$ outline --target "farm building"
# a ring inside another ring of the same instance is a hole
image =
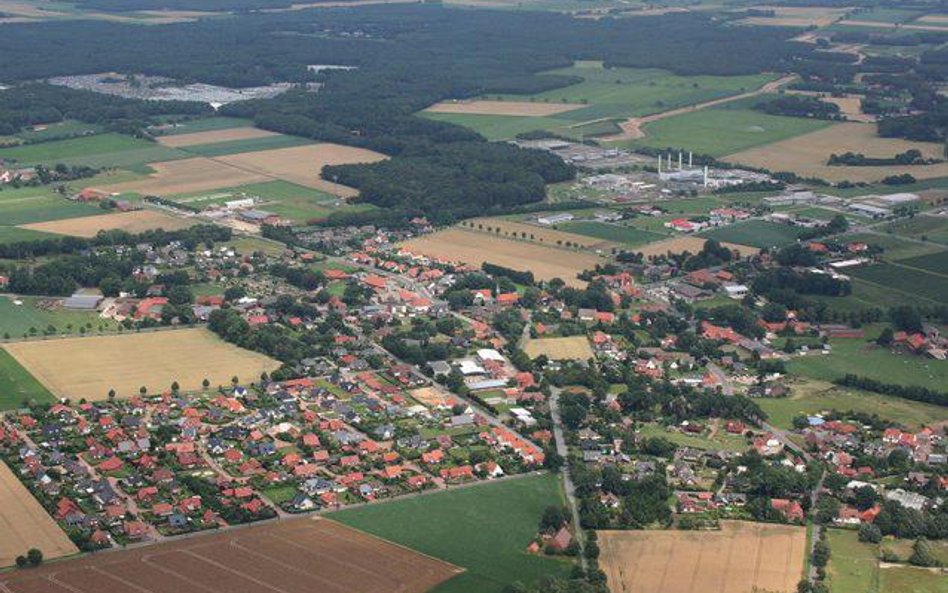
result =
[[[538,217],[537,222],[543,225],[553,225],[571,221],[575,218],[573,214],[569,213],[558,213],[556,214]]]

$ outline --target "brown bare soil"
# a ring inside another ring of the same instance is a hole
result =
[[[192,226],[193,222],[152,210],[139,210],[135,211],[90,216],[21,225],[20,228],[44,232],[88,238],[94,237],[100,230],[123,230],[133,234],[160,228],[166,230],[177,230]]]
[[[638,593],[752,593],[756,591],[792,593],[802,575],[807,531],[801,527],[781,525],[726,521],[719,532],[684,531],[599,531],[600,563],[607,576],[611,593],[634,591]]]
[[[214,159],[239,170],[276,179],[281,179],[343,197],[351,197],[359,193],[355,189],[321,179],[319,174],[326,165],[361,163],[370,163],[386,160],[386,156],[370,150],[328,143],[295,147],[243,153],[224,156]]]
[[[4,346],[11,355],[53,393],[74,399],[103,400],[112,388],[121,396],[130,396],[138,393],[142,385],[151,393],[167,392],[176,380],[184,391],[200,390],[203,379],[208,378],[212,387],[230,384],[233,375],[248,382],[255,380],[264,372],[271,372],[281,365],[278,361],[224,342],[206,329],[193,328],[178,330],[13,343]]]
[[[255,172],[238,169],[214,159],[203,157],[194,158],[148,164],[155,172],[144,179],[111,185],[103,188],[107,191],[120,193],[133,192],[145,195],[167,196],[177,194],[198,192],[272,180],[266,176]]]
[[[545,226],[523,223],[503,218],[485,217],[465,221],[460,225],[471,230],[508,237],[524,241],[543,243],[547,245],[564,246],[580,246],[585,249],[604,250],[624,247],[617,243],[613,243],[596,238],[558,230],[549,226]]]
[[[410,391],[409,395],[414,399],[427,407],[432,408],[447,404],[448,398],[445,393],[434,387],[425,387]]]
[[[509,116],[541,117],[553,115],[585,107],[581,104],[557,103],[518,101],[474,100],[470,101],[447,101],[438,103],[428,107],[425,111],[437,113]]]
[[[484,232],[472,231],[456,227],[413,239],[402,244],[403,248],[412,253],[451,262],[461,262],[480,267],[485,261],[518,270],[531,270],[539,281],[560,278],[568,285],[582,288],[586,283],[575,276],[583,270],[593,268],[599,260],[593,253],[547,246],[542,244],[513,240],[490,235]]]
[[[5,463],[0,460],[0,535],[0,568],[13,565],[17,556],[24,554],[31,548],[40,549],[47,560],[79,552],[75,546]]]
[[[876,125],[851,122],[826,127],[817,131],[726,156],[722,160],[778,171],[791,171],[803,177],[814,177],[834,182],[845,180],[856,182],[876,182],[889,175],[908,173],[919,179],[924,179],[948,176],[948,163],[914,166],[858,167],[837,166],[831,167],[826,164],[831,153],[841,154],[846,152],[861,153],[871,157],[892,157],[913,148],[918,149],[928,158],[943,158],[943,147],[939,144],[908,141],[895,138],[881,138],[876,135]]]
[[[586,360],[595,356],[585,336],[571,336],[569,337],[560,337],[533,339],[528,340],[523,349],[532,359],[541,355],[545,355],[552,360]]]
[[[308,518],[281,521],[243,529],[237,529],[109,554],[101,554],[29,570],[0,575],[0,590],[11,593],[49,592],[94,593],[173,593],[184,591],[208,593],[257,593],[265,591],[276,593],[422,593],[462,571],[457,567],[328,520]]]
[[[664,255],[668,253],[678,254],[687,251],[692,253],[696,253],[702,249],[706,240],[705,238],[693,236],[682,236],[650,243],[634,249],[634,251],[643,253],[644,256],[648,257],[656,255]],[[738,251],[742,257],[759,253],[759,249],[754,247],[725,242],[720,243],[729,249]]]
[[[252,127],[239,127],[234,128],[165,136],[157,137],[157,143],[170,147],[184,147],[231,141],[276,136],[276,133]]]

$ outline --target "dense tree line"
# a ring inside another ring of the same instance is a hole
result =
[[[152,117],[165,114],[210,115],[213,111],[208,104],[199,102],[171,101],[146,101],[131,99],[40,83],[29,83],[0,92],[0,134],[13,135],[26,126],[59,122],[69,118],[102,125],[108,129],[119,131],[137,131]]]
[[[496,277],[497,276],[505,277],[516,283],[524,285],[532,285],[536,282],[532,271],[520,271],[487,262],[482,263],[482,270],[486,273]]]
[[[784,95],[757,102],[754,107],[756,110],[773,115],[780,115],[831,120],[841,118],[839,106],[812,96],[790,95]]]
[[[924,158],[923,154],[917,149],[910,149],[902,153],[897,154],[892,157],[868,157],[861,153],[856,153],[848,152],[840,154],[831,154],[827,164],[831,166],[871,166],[922,165],[931,164],[934,160]]]
[[[893,396],[901,398],[944,406],[948,406],[948,392],[939,391],[915,385],[907,385],[886,383],[867,377],[850,374],[846,375],[833,381],[838,385],[860,389]]]
[[[116,246],[121,245],[130,246],[145,243],[155,246],[163,246],[178,240],[188,249],[192,249],[200,244],[212,245],[217,242],[229,241],[233,235],[231,229],[217,225],[196,225],[185,229],[170,231],[159,229],[134,234],[119,230],[100,231],[94,238],[86,238],[66,236],[0,244],[0,259],[18,260],[39,257],[78,253],[97,247]]]

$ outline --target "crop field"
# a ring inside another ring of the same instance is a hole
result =
[[[898,263],[880,263],[869,266],[856,268],[847,271],[849,275],[867,282],[896,290],[902,291],[930,301],[937,304],[943,303],[948,290],[948,276],[932,273],[916,268],[903,266]]]
[[[773,247],[782,247],[794,243],[805,230],[800,227],[755,220],[727,225],[702,233],[703,237],[762,248]]]
[[[30,334],[30,329],[34,327],[37,333],[41,333],[50,326],[54,326],[58,332],[78,333],[81,326],[91,333],[101,328],[114,328],[116,324],[111,320],[102,319],[94,312],[74,311],[40,305],[44,299],[33,297],[19,297],[20,305],[15,305],[10,297],[0,296],[0,339],[16,339]]]
[[[658,148],[675,147],[720,157],[816,131],[830,124],[824,121],[765,114],[748,108],[721,108],[715,107],[678,115],[646,124],[644,130],[647,137],[632,141],[632,145],[643,145]]]
[[[888,260],[898,260],[936,253],[944,250],[944,247],[936,243],[922,243],[904,238],[894,234],[862,233],[851,233],[840,237],[839,241],[854,242],[861,242],[878,245],[884,250],[883,257]]]
[[[943,276],[948,276],[948,251],[938,251],[940,252],[898,260],[897,265],[920,269],[926,272]]]
[[[413,239],[402,244],[403,248],[413,253],[445,261],[462,262],[479,267],[486,262],[518,270],[531,270],[538,280],[562,279],[568,286],[583,287],[586,283],[576,277],[579,272],[593,268],[599,260],[593,253],[509,239],[455,227]]]
[[[24,553],[31,548],[39,548],[43,553],[44,559],[52,559],[77,553],[76,547],[4,462],[0,460],[0,524],[3,536],[0,540],[0,568],[13,565],[16,557]]]
[[[560,492],[560,483],[556,475],[544,474],[520,477],[417,497],[405,498],[387,503],[343,510],[329,515],[332,519],[429,555],[440,558],[466,569],[463,573],[433,589],[431,593],[500,593],[517,580],[533,587],[543,576],[566,577],[572,564],[564,560],[526,553],[525,549],[536,533],[538,522],[546,506],[563,504]]]
[[[192,226],[194,222],[152,210],[136,210],[138,211],[122,212],[73,218],[22,225],[24,229],[48,233],[90,238],[95,236],[100,230],[122,230],[132,233],[139,233],[152,229],[177,230]]]
[[[696,236],[681,236],[650,243],[640,248],[635,249],[636,252],[640,252],[646,257],[660,255],[664,255],[668,253],[678,254],[687,251],[693,253],[700,252],[707,240],[708,239]],[[751,246],[721,241],[721,244],[729,249],[738,251],[743,256],[747,256],[755,254],[759,252],[758,248]]]
[[[584,361],[592,358],[594,354],[586,336],[571,336],[567,337],[558,337],[534,339],[527,340],[523,350],[532,358],[543,355],[552,360],[579,360]]]
[[[898,220],[888,224],[880,230],[891,232],[901,236],[944,244],[948,244],[948,217],[927,216],[923,214],[907,219]]]
[[[249,139],[266,137],[279,136],[279,134],[253,127],[235,127],[221,129],[161,136],[157,138],[158,143],[165,146],[177,148]]]
[[[229,384],[233,375],[250,382],[265,372],[271,372],[280,366],[279,362],[262,355],[236,347],[220,340],[210,331],[202,329],[179,330],[11,343],[3,346],[9,353],[53,393],[77,399],[103,400],[112,388],[122,397],[137,394],[143,385],[152,393],[167,391],[176,380],[184,391],[200,389],[203,379],[207,378],[212,385]]]
[[[253,120],[232,117],[218,116],[213,117],[201,118],[176,123],[172,126],[155,131],[163,136],[168,136],[184,134],[191,134],[201,132],[230,129],[231,128],[245,128],[253,126]]]
[[[142,150],[175,156],[175,151],[147,141],[116,133],[108,133],[79,138],[75,138],[17,146],[0,150],[0,159],[7,160],[11,159],[23,164],[60,163],[76,164],[111,161],[108,155],[114,155],[117,167],[124,160],[120,155],[127,153],[136,154]]]
[[[912,354],[897,354],[887,348],[878,346],[870,341],[875,339],[882,329],[878,326],[866,326],[866,339],[835,339],[830,341],[833,350],[831,354],[810,354],[800,357],[794,357],[787,366],[789,372],[821,380],[830,381],[850,373],[869,377],[884,382],[920,386],[938,390],[948,383],[948,361],[941,361]]]
[[[194,157],[185,159],[152,163],[148,166],[154,171],[144,179],[120,183],[100,188],[106,191],[122,193],[131,192],[147,195],[169,196],[170,195],[206,191],[269,180],[265,175],[232,167],[217,160],[204,157]]]
[[[828,382],[805,379],[793,383],[791,397],[781,398],[760,398],[755,400],[768,415],[771,423],[781,428],[792,429],[792,418],[800,414],[812,414],[832,410],[846,411],[855,410],[869,414],[876,414],[883,418],[911,427],[927,426],[937,422],[948,421],[948,411],[943,407],[867,392],[834,386]]]
[[[455,566],[325,519],[307,518],[282,521],[149,546],[112,554],[99,554],[76,560],[0,576],[0,588],[11,593],[93,593],[99,591],[137,591],[141,593],[166,593],[185,590],[213,593],[235,593],[266,590],[283,593],[308,593],[316,591],[335,593],[386,593],[391,591],[422,593],[460,572]]]
[[[473,101],[441,102],[433,105],[424,111],[432,113],[513,116],[528,117],[540,117],[553,115],[585,107],[581,104],[561,103],[552,103],[523,101],[471,100]]]
[[[17,189],[5,189],[0,192],[0,231],[12,229],[19,225],[45,221],[94,215],[105,212],[94,206],[70,201],[57,194],[47,187],[26,187]],[[20,236],[25,235],[29,231],[21,231]]]
[[[867,167],[843,166],[830,166],[826,164],[830,155],[851,152],[864,154],[869,157],[890,157],[911,149],[919,149],[926,158],[943,158],[943,148],[940,144],[910,141],[894,138],[882,138],[876,135],[876,128],[874,124],[848,122],[832,125],[812,132],[726,155],[723,160],[778,171],[791,171],[803,177],[813,177],[835,182],[846,180],[857,182],[876,182],[889,175],[909,173],[918,179],[928,179],[948,176],[948,162],[930,165]]]
[[[773,78],[768,75],[727,76],[678,76],[658,69],[604,68],[601,62],[579,62],[571,67],[550,71],[544,74],[582,78],[579,83],[531,95],[506,95],[486,97],[483,101],[439,105],[436,111],[429,109],[423,113],[427,117],[469,127],[491,140],[509,139],[527,131],[546,130],[570,138],[606,136],[621,132],[616,122],[635,116],[655,113],[738,94],[760,86]]]
[[[601,241],[594,237],[559,230],[560,224],[551,226],[528,224],[505,218],[486,217],[473,219],[461,223],[461,227],[466,227],[487,233],[524,241],[544,243],[548,245],[579,246],[589,249],[604,249],[617,246]]]
[[[383,154],[364,149],[327,143],[321,143],[296,147],[234,154],[220,157],[216,160],[236,168],[260,174],[268,178],[281,179],[307,187],[317,189],[335,195],[350,197],[357,194],[356,190],[319,178],[320,173],[324,166],[330,165],[377,162],[387,158]]]
[[[806,545],[806,530],[801,527],[780,525],[724,521],[719,532],[676,531],[599,531],[600,563],[607,576],[610,590],[614,593],[633,591],[640,593],[749,593],[756,590],[785,593],[793,593],[802,575]]]
[[[55,399],[49,391],[41,384],[8,353],[0,348],[0,411],[20,408],[25,401],[35,401],[39,403],[53,402]]]
[[[308,145],[315,144],[312,140],[295,136],[276,134],[271,135],[189,146],[180,149],[190,154],[198,156],[216,157],[247,152],[252,152]]]
[[[846,14],[847,8],[841,8],[810,6],[797,7],[777,6],[755,6],[755,8],[774,11],[774,17],[751,17],[741,20],[740,23],[745,24],[763,26],[794,27],[821,27],[829,25]]]
[[[637,246],[666,238],[666,235],[622,225],[590,221],[567,222],[557,226],[568,232],[588,236],[615,243],[620,243],[626,246]]]

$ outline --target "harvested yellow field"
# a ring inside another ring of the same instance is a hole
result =
[[[507,116],[538,117],[550,116],[585,107],[581,104],[561,103],[552,103],[521,101],[472,100],[468,101],[447,101],[438,103],[426,109],[426,111],[436,113]]]
[[[948,31],[948,22],[938,21],[924,21],[920,20],[906,24],[877,21],[853,20],[843,20],[839,21],[839,25],[854,26],[860,26],[869,28],[902,29],[936,31]]]
[[[872,124],[849,122],[826,127],[820,130],[726,156],[722,160],[778,171],[791,171],[803,177],[813,177],[835,182],[846,180],[857,182],[876,182],[889,175],[908,173],[919,179],[925,179],[948,176],[948,163],[938,163],[933,165],[868,167],[830,166],[826,164],[830,155],[851,152],[864,154],[869,157],[890,157],[914,148],[920,150],[926,158],[943,158],[943,148],[940,144],[909,141],[896,138],[882,138],[876,135],[876,126]]]
[[[450,262],[462,262],[479,267],[486,262],[518,270],[530,270],[538,280],[562,279],[568,286],[583,287],[587,284],[576,277],[579,272],[593,268],[599,259],[592,253],[503,238],[485,233],[455,227],[410,240],[402,244],[402,248],[412,253]]]
[[[194,158],[148,164],[155,172],[143,179],[106,186],[104,190],[117,193],[133,192],[145,195],[165,196],[183,193],[193,193],[271,180],[267,176],[257,173],[236,168],[214,159],[203,157]]]
[[[633,250],[641,253],[646,257],[661,255],[665,255],[669,253],[678,254],[687,251],[691,253],[697,253],[702,249],[707,239],[694,236],[682,236],[650,243]],[[726,242],[720,243],[729,249],[738,251],[741,256],[745,257],[757,254],[760,250],[754,247]]]
[[[31,548],[37,548],[43,552],[44,559],[51,559],[78,553],[77,548],[4,462],[0,461],[0,540],[0,568],[13,565],[17,556],[24,554]]]
[[[533,339],[528,340],[524,347],[525,353],[533,359],[543,354],[552,360],[586,360],[595,356],[586,336],[570,336],[568,337],[560,337]]]
[[[186,228],[193,225],[191,221],[152,210],[139,210],[135,211],[90,216],[21,225],[20,228],[56,234],[90,238],[95,236],[100,230],[121,230],[131,233],[139,233],[153,229],[176,230]]]
[[[425,387],[410,391],[409,394],[411,397],[425,406],[431,408],[448,405],[450,400],[448,395],[440,389],[435,387]]]
[[[607,576],[609,589],[613,593],[752,593],[759,591],[774,593],[792,593],[802,576],[806,544],[806,529],[802,527],[732,521],[724,521],[720,531],[599,531],[600,563]]]
[[[835,104],[840,108],[840,112],[850,121],[865,123],[872,123],[876,121],[875,116],[863,112],[862,107],[862,97],[855,95],[847,95],[839,97],[830,96],[826,94],[807,91],[802,91],[790,90],[788,94],[794,94],[819,97],[823,102]]]
[[[543,243],[549,245],[606,250],[614,247],[621,248],[620,244],[608,242],[598,238],[558,230],[552,227],[528,224],[502,218],[485,217],[463,221],[460,225],[476,231],[524,241]]]
[[[105,400],[111,388],[121,397],[139,393],[140,386],[145,386],[150,394],[168,391],[176,380],[184,391],[200,390],[205,377],[212,386],[229,384],[234,376],[247,382],[258,380],[262,372],[271,372],[281,366],[279,362],[261,354],[245,350],[220,340],[210,331],[199,328],[179,330],[13,343],[4,346],[15,359],[56,395],[78,399]]]
[[[165,136],[157,137],[157,143],[170,147],[184,147],[215,143],[240,140],[277,136],[276,133],[252,127],[240,127],[234,128]]]
[[[214,159],[239,170],[265,176],[274,179],[280,179],[343,197],[353,197],[359,192],[352,188],[321,179],[319,174],[326,165],[333,165],[376,162],[387,159],[385,155],[370,150],[328,143],[321,143],[288,148],[242,153],[224,156]]]

